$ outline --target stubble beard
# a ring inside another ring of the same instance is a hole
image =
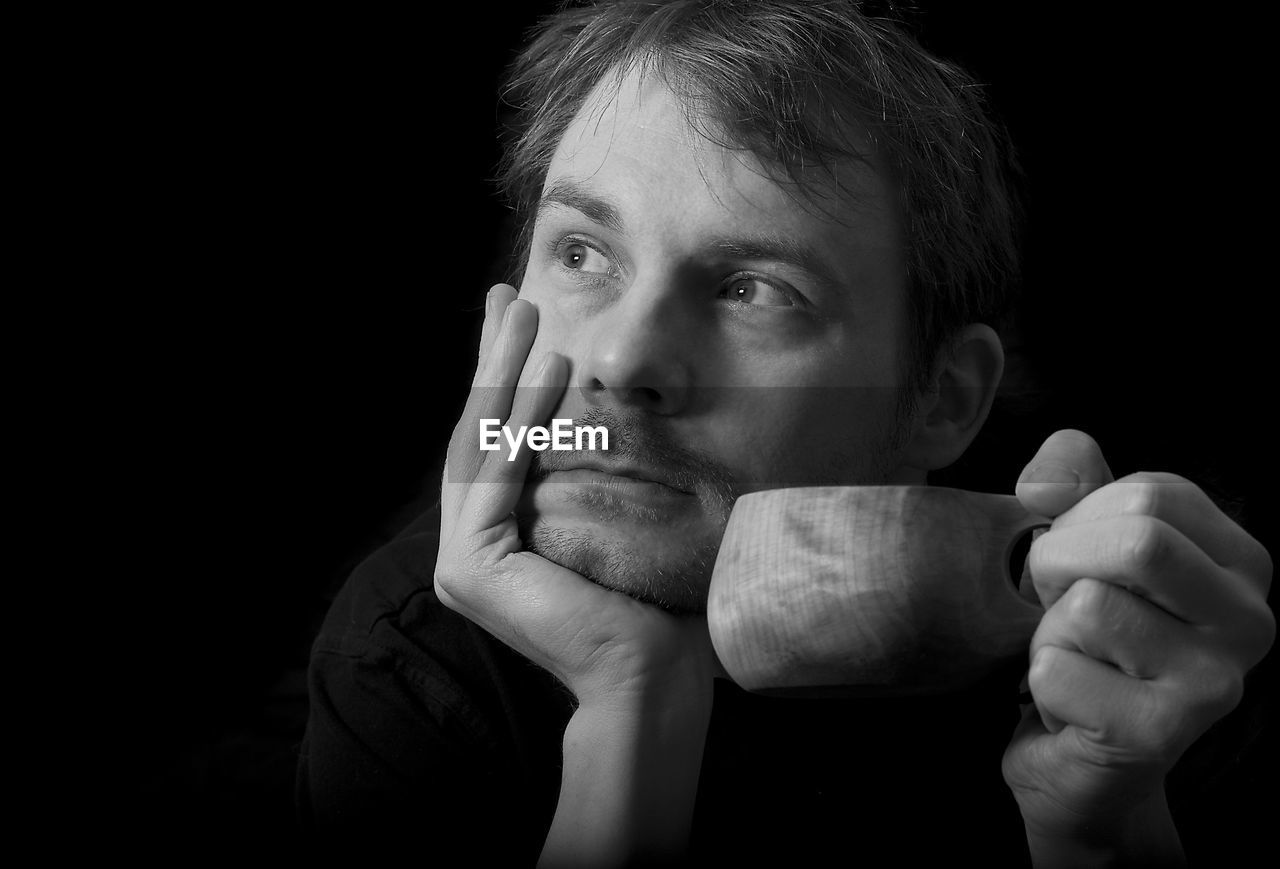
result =
[[[656,424],[641,416],[621,414],[607,408],[590,408],[575,420],[578,425],[605,426],[611,435],[610,456],[622,460],[631,459],[642,467],[661,468],[678,489],[691,493],[698,503],[696,525],[703,529],[690,534],[690,517],[666,515],[662,510],[585,488],[568,488],[562,495],[607,531],[597,535],[587,528],[556,526],[537,513],[518,514],[521,538],[527,549],[602,586],[676,614],[705,614],[709,584],[719,547],[733,504],[743,488],[726,468],[705,454],[680,445]],[[576,466],[574,452],[534,452],[527,482],[533,486],[542,485],[549,473]],[[660,537],[662,546],[646,546],[644,540]]]
[[[607,542],[582,529],[555,527],[540,517],[521,517],[521,535],[528,550],[575,572],[594,583],[675,614],[705,614],[709,584],[724,528],[723,523],[712,539],[683,542],[673,552],[669,549],[660,556],[627,543]]]

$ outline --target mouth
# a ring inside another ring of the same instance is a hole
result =
[[[619,462],[615,463],[592,459],[576,460],[562,468],[553,469],[543,477],[543,481],[557,488],[566,487],[574,493],[568,496],[571,501],[605,515],[610,511],[608,505],[632,504],[650,518],[665,515],[667,510],[678,509],[682,512],[687,509],[694,494],[676,484],[671,475],[641,466]]]
[[[627,463],[602,461],[598,459],[583,457],[564,467],[551,471],[547,478],[565,482],[593,482],[625,487],[640,487],[647,486],[681,495],[693,495],[694,493],[684,488],[669,474],[659,470]]]

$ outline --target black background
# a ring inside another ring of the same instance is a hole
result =
[[[436,470],[466,391],[485,290],[505,273],[506,212],[489,182],[498,155],[496,82],[522,32],[548,3],[392,14],[351,11],[158,22],[163,35],[115,58],[119,84],[104,90],[111,154],[103,206],[104,257],[128,274],[131,287],[117,299],[102,443],[112,455],[111,484],[132,494],[112,551],[130,580],[96,591],[90,602],[111,605],[110,642],[96,654],[110,674],[109,700],[92,718],[110,722],[106,791],[191,850],[262,838],[290,845],[292,754],[306,712],[300,670],[326,599],[358,560],[408,517]],[[1018,400],[1001,402],[978,445],[942,482],[1006,492],[1043,438],[1062,426],[1085,429],[1098,439],[1116,472],[1162,469],[1183,473],[1212,490],[1274,552],[1270,430],[1263,415],[1272,397],[1268,326],[1255,291],[1262,236],[1242,204],[1261,194],[1250,128],[1252,71],[1236,37],[1250,24],[1135,11],[1086,14],[1071,6],[937,4],[919,19],[926,45],[971,67],[1011,130],[1029,180],[1030,228]],[[1266,844],[1273,803],[1261,763],[1273,763],[1275,737],[1269,730],[1240,761],[1231,749],[1201,749],[1218,789],[1193,804],[1195,835]],[[1270,667],[1254,687],[1254,703],[1227,723],[1238,747],[1272,712]]]

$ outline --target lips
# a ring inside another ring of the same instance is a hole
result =
[[[660,471],[629,464],[595,460],[581,459],[554,470],[562,472],[585,471],[633,480],[638,482],[661,486],[680,494],[689,495],[693,494],[677,484],[671,476]]]

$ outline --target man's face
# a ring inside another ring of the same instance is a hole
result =
[[[610,452],[539,452],[519,511],[528,547],[606,586],[681,611],[702,611],[716,551],[734,498],[749,491],[786,486],[914,481],[899,464],[910,415],[901,413],[906,333],[905,273],[894,194],[869,166],[851,162],[838,167],[843,193],[837,198],[826,176],[814,179],[830,193],[819,207],[775,182],[751,153],[715,145],[691,128],[680,104],[657,76],[630,76],[617,92],[598,87],[563,137],[549,167],[520,295],[538,308],[541,322],[530,360],[552,350],[570,360],[570,386],[553,416],[610,428]]]

